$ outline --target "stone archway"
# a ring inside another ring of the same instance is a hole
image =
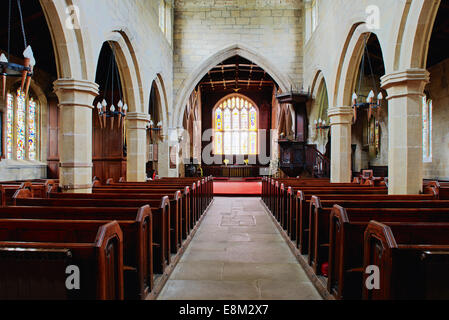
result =
[[[402,37],[402,42],[396,54],[396,60],[395,64],[398,70],[402,70],[411,68],[416,69],[425,69],[430,40],[433,28],[441,1],[437,0],[437,1],[413,1],[409,10]]]
[[[228,46],[219,51],[204,61],[196,70],[185,82],[174,105],[174,116],[172,122],[169,124],[173,127],[182,127],[183,116],[185,107],[190,94],[198,83],[209,70],[221,62],[233,56],[237,55],[254,62],[266,71],[275,81],[284,93],[292,89],[294,86],[292,81],[289,77],[284,75],[265,58],[261,56],[254,51],[240,44],[233,44],[235,45]]]

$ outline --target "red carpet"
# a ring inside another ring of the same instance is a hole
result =
[[[235,182],[231,181],[225,182],[220,182],[214,181],[214,195],[217,196],[261,196],[262,188],[262,182]]]

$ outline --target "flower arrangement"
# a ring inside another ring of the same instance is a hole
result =
[[[245,159],[244,161],[245,165],[248,165],[249,163],[249,159]]]
[[[229,164],[229,160],[227,159],[226,159],[223,161],[226,166]]]

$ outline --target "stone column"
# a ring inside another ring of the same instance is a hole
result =
[[[98,93],[98,84],[86,80],[64,79],[59,79],[54,82],[54,90],[59,99],[60,116],[59,120],[60,132],[58,139],[60,162],[60,169],[59,173],[60,185],[64,192],[69,192],[76,193],[91,192],[92,180],[92,116],[93,102]]]
[[[353,112],[351,107],[336,107],[328,109],[328,117],[330,118],[331,132],[331,183],[350,183],[352,178],[351,157],[352,150],[351,147],[351,132]]]
[[[417,194],[421,192],[423,188],[423,163],[422,140],[422,99],[425,85],[429,82],[429,72],[423,69],[409,69],[383,76],[381,80],[383,88],[388,91],[389,141],[389,159],[388,163],[389,171],[389,194]]]
[[[167,136],[164,137],[163,141],[159,143],[158,150],[158,173],[160,177],[178,177],[179,173],[178,169],[180,165],[179,152],[180,144],[178,140],[179,136],[178,129],[174,128],[169,128],[167,132]],[[177,166],[172,168],[170,165],[171,161],[171,157],[174,162]]]
[[[148,119],[146,114],[138,113],[132,112],[134,113],[128,113],[126,117],[127,155],[127,181],[134,182],[144,182],[146,179],[146,166],[147,158],[146,151],[147,137],[146,130]]]

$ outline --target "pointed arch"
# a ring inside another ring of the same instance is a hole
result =
[[[278,71],[276,67],[265,58],[249,48],[241,44],[235,44],[226,47],[218,51],[203,62],[184,82],[182,87],[178,93],[174,108],[174,115],[171,126],[176,127],[181,127],[182,125],[183,112],[187,102],[188,98],[195,87],[209,70],[221,62],[227,59],[237,55],[249,60],[260,66],[262,68],[271,76],[283,92],[287,92],[294,86],[292,81],[289,77]]]
[[[115,30],[105,35],[105,41],[112,43],[114,43],[117,62],[124,97],[129,108],[129,112],[133,112],[144,113],[144,99],[139,66],[136,58],[135,53],[128,36],[124,32],[123,30]],[[98,67],[98,58],[96,58],[97,63],[95,67],[95,71]],[[101,45],[99,49],[101,52]]]
[[[361,58],[364,53],[365,37],[368,36],[375,36],[379,42],[380,49],[383,56],[384,52],[378,35],[372,30],[367,28],[366,24],[362,23],[358,23],[353,26],[348,37],[342,57],[341,64],[339,67],[336,79],[334,93],[334,102],[335,106],[350,106],[352,93],[354,91],[355,79],[359,69]]]
[[[169,122],[168,111],[168,103],[166,89],[162,75],[158,73],[155,79],[154,78],[154,83],[156,87],[159,101],[161,110],[160,109],[161,113],[160,115],[163,126],[163,135],[166,136],[168,131]]]
[[[92,61],[92,57],[86,56],[86,49],[85,47],[88,42],[85,35],[81,29],[69,28],[65,25],[68,18],[70,18],[70,8],[74,6],[72,0],[61,1],[39,0],[46,19],[52,39],[56,62],[56,66],[58,78],[90,80],[95,76],[95,72],[89,72],[88,61]]]
[[[399,67],[399,69],[404,69],[415,68],[426,69],[427,59],[431,35],[441,1],[438,0],[433,1],[412,1],[408,14],[408,18],[405,24],[402,38],[401,49],[397,54],[399,60],[395,62]]]

